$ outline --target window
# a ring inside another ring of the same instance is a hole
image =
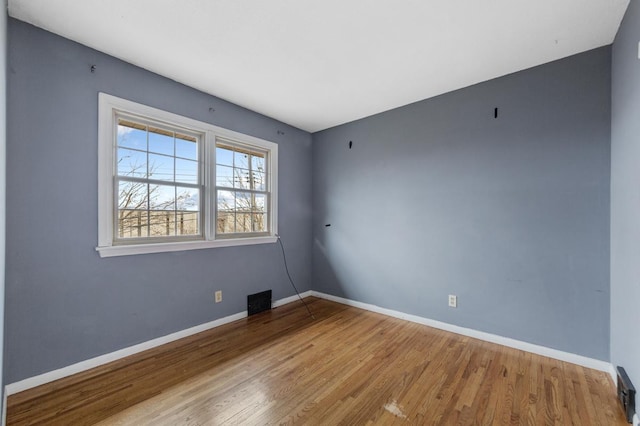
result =
[[[97,249],[102,257],[273,242],[277,231],[277,144],[101,93],[99,99],[99,232]]]
[[[115,242],[140,241],[150,238],[170,238],[187,236],[201,236],[202,210],[200,204],[201,192],[198,151],[198,147],[201,136],[157,123],[147,122],[134,118],[116,114],[117,123],[116,142],[116,155],[117,163],[114,187],[117,198],[115,208]]]
[[[217,208],[216,235],[220,237],[255,234],[260,235],[269,233],[269,193],[267,189],[267,164],[268,152],[243,147],[221,138],[216,144],[216,192]]]

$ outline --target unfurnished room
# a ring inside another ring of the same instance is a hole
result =
[[[436,1],[5,0],[0,30],[0,232],[0,350],[2,425],[511,425],[640,425],[636,386],[640,386],[640,0]]]

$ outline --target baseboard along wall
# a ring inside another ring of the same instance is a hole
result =
[[[303,298],[313,296],[373,312],[478,339],[575,364],[600,371],[608,372],[612,377],[615,385],[617,377],[614,366],[607,362],[521,341],[447,323],[380,307],[375,305],[364,303],[315,291],[308,291],[301,294]],[[5,390],[5,396],[14,394],[118,360],[174,341],[183,338],[247,317],[247,310],[235,314],[154,339],[45,373],[6,385]],[[274,308],[297,301],[299,296],[291,296],[273,302],[272,307]]]
[[[183,338],[242,319],[247,317],[247,311],[243,311],[235,314],[154,339],[93,358],[83,361],[58,369],[9,384],[5,386],[5,395],[11,395],[48,383],[101,366],[106,364]],[[298,296],[292,296],[272,302],[272,307],[275,308],[293,302],[298,299]],[[311,292],[306,292],[301,294],[302,297],[307,297],[311,295]]]
[[[615,370],[609,362],[603,361],[534,344],[468,328],[462,327],[431,319],[384,308],[374,305],[351,300],[318,292],[311,291],[311,295],[355,307],[420,324],[489,342],[564,361],[579,365],[584,367],[615,374]]]

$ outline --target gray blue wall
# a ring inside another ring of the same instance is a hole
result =
[[[611,361],[616,366],[622,365],[629,375],[636,388],[640,390],[640,284],[640,59],[638,59],[638,44],[640,40],[640,1],[632,0],[629,6],[613,45],[612,64],[612,115],[611,180]],[[636,397],[636,407],[640,402],[639,397]]]
[[[9,19],[8,80],[7,212],[6,341],[5,383],[9,383],[245,310],[246,295],[272,287],[275,300],[294,294],[283,269],[280,247],[273,244],[101,259],[97,253],[97,104],[100,91],[268,140],[279,144],[279,230],[288,252],[289,266],[301,292],[311,288],[311,134],[213,97],[16,20]],[[223,289],[223,303],[213,304],[214,290]],[[92,64],[98,66],[95,73],[89,72]]]
[[[314,290],[602,360],[609,360],[609,190],[610,152],[610,47],[605,47],[313,134],[314,223],[313,270]],[[458,295],[458,309],[447,307],[447,294]],[[499,117],[494,120],[494,108],[499,107]]]
[[[639,179],[631,161],[640,155],[633,141],[640,132],[631,114],[638,112],[638,66],[627,53],[638,24],[638,4],[633,1],[614,49],[613,112],[611,105],[611,50],[608,46],[311,135],[10,18],[8,27],[7,226],[5,383],[9,383],[244,310],[246,294],[273,287],[275,299],[292,295],[275,244],[100,259],[97,252],[97,93],[101,91],[276,142],[280,148],[280,231],[287,248],[290,267],[301,291],[311,289],[603,360],[623,361],[638,381],[638,344],[625,342],[617,330],[638,316],[625,308],[639,302],[633,253],[639,252],[627,232],[638,224],[631,184]],[[447,308],[447,294],[458,294],[458,309]],[[213,291],[223,289],[224,303],[213,304]],[[613,163],[611,219],[609,202],[611,165]],[[609,286],[610,222],[612,299]],[[610,149],[613,116],[613,159]]]

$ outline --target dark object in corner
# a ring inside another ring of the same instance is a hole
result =
[[[268,290],[262,292],[250,295],[247,296],[248,309],[248,315],[250,316],[271,309],[272,297],[272,290]]]
[[[617,369],[617,387],[618,397],[621,403],[628,423],[632,423],[635,412],[635,397],[636,391],[623,367],[618,366]]]

